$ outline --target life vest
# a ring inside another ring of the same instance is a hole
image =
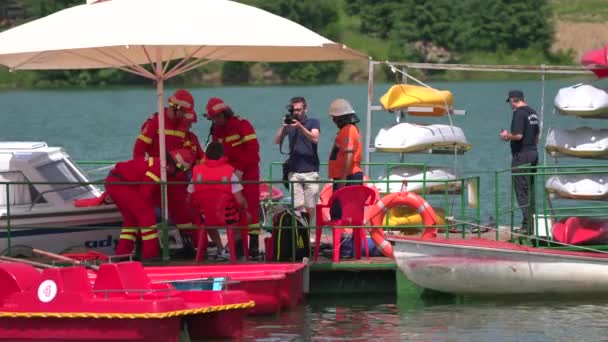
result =
[[[226,158],[223,157],[218,160],[207,159],[201,164],[194,167],[193,172],[194,191],[193,195],[200,206],[205,206],[210,201],[209,194],[219,194],[233,197],[232,191],[231,178],[235,170],[230,164],[228,164]],[[232,197],[226,209],[225,221],[238,221],[239,213],[236,202]]]
[[[392,246],[387,240],[383,228],[385,215],[388,210],[395,207],[402,206],[406,206],[415,210],[421,215],[424,226],[428,227],[436,225],[438,221],[436,214],[432,207],[421,197],[414,193],[403,191],[402,192],[389,194],[383,198],[370,208],[368,217],[370,226],[374,226],[370,230],[370,236],[375,244],[381,251],[386,256],[390,258],[394,258]],[[436,237],[437,232],[437,228],[425,228],[422,234],[422,238],[431,238]]]

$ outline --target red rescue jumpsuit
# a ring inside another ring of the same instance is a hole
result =
[[[242,172],[242,181],[255,181],[255,183],[243,183],[243,194],[248,204],[248,211],[251,217],[251,222],[249,227],[260,227],[259,214],[260,189],[259,184],[260,175],[259,164],[260,159],[259,152],[259,145],[255,130],[248,120],[236,116],[232,116],[227,119],[226,125],[213,125],[211,132],[213,141],[222,143],[224,147],[224,154],[228,160],[228,163],[233,166],[236,170]],[[259,234],[259,229],[250,230],[250,234]]]
[[[155,199],[160,195],[160,162],[155,158],[151,157],[147,159],[139,158],[117,163],[106,179],[106,191],[115,203],[123,217],[123,225],[115,254],[132,254],[138,231],[141,235],[142,243],[142,259],[159,256],[159,246],[154,207]],[[144,184],[115,184],[115,182],[148,182]]]
[[[166,151],[169,151],[182,148],[190,148],[194,152],[197,161],[204,158],[204,153],[196,135],[188,130],[188,126],[183,122],[170,119],[165,116],[165,133]],[[188,228],[193,226],[193,221],[192,212],[187,202],[187,184],[174,184],[167,187],[167,192],[169,216],[175,225],[179,228]],[[154,113],[142,126],[141,131],[135,144],[133,154],[134,158],[139,157],[144,157],[146,154],[150,156],[158,157],[160,148],[159,141],[159,122],[158,113]],[[185,174],[181,173],[173,181],[185,182],[189,180]],[[196,241],[196,231],[188,229],[188,233],[190,234],[192,241]],[[161,199],[159,195],[154,205],[161,207]]]

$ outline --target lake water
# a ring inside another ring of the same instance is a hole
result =
[[[402,303],[393,298],[347,298],[311,300],[295,309],[278,316],[248,319],[245,339],[265,341],[353,340],[472,341],[594,341],[605,340],[608,310],[604,302],[592,300],[581,302],[563,302],[557,297],[552,300],[531,302],[512,300],[501,302],[464,303],[455,301],[439,302],[418,301]],[[0,141],[46,141],[49,145],[62,146],[77,160],[121,160],[130,158],[133,143],[145,118],[155,111],[156,98],[154,87],[147,89],[75,90],[40,91],[21,90],[0,92],[2,111],[0,127]],[[493,210],[493,171],[508,168],[510,164],[509,146],[497,138],[499,129],[509,127],[511,110],[504,100],[509,89],[523,89],[530,105],[541,111],[541,82],[481,82],[433,83],[436,88],[452,90],[456,108],[468,110],[465,117],[454,117],[454,123],[463,129],[473,146],[472,151],[458,157],[455,165],[453,156],[439,155],[405,155],[405,162],[426,162],[432,165],[455,166],[461,175],[478,175],[482,177],[481,202],[484,220]],[[269,162],[282,160],[278,147],[272,144],[273,136],[285,113],[285,106],[291,96],[305,96],[309,103],[309,115],[321,119],[321,139],[319,151],[322,161],[327,158],[336,130],[327,115],[327,107],[334,98],[341,97],[348,99],[360,115],[364,132],[368,85],[293,87],[232,87],[191,89],[197,102],[196,108],[201,114],[208,97],[221,96],[239,114],[249,119],[256,128],[261,147],[263,173],[267,173]],[[554,127],[605,126],[604,121],[575,119],[551,114],[553,98],[560,87],[571,85],[575,81],[547,81],[544,104],[545,128]],[[393,122],[392,116],[384,112],[373,112],[372,138],[380,128]],[[204,144],[208,133],[209,123],[202,119],[193,128]],[[398,155],[373,154],[372,161],[399,161]],[[414,118],[413,122],[448,123],[447,119]],[[390,85],[376,85],[376,100]],[[506,185],[500,189],[503,196],[509,191]]]

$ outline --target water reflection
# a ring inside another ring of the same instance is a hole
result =
[[[394,341],[592,341],[606,340],[605,333],[608,328],[608,309],[607,302],[588,299],[584,301],[561,301],[555,298],[535,300],[518,298],[505,298],[498,300],[473,300],[451,297],[436,297],[405,300],[392,297],[374,297],[370,296],[348,297],[331,296],[310,299],[304,304],[275,316],[248,317],[243,341],[361,341],[373,340]]]

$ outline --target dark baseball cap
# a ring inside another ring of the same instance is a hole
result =
[[[519,90],[510,90],[507,97],[506,102],[509,102],[511,98],[517,98],[522,99],[524,98],[524,94],[523,91]]]

